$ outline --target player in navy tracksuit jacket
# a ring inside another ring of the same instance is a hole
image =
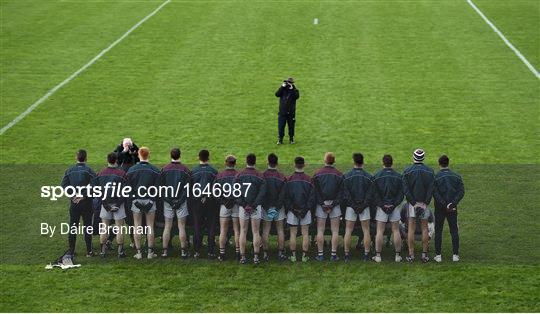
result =
[[[296,262],[296,240],[299,224],[301,228],[302,240],[302,261],[307,263],[308,259],[309,242],[309,226],[312,221],[312,212],[316,205],[316,193],[310,176],[304,173],[305,161],[303,157],[295,157],[295,172],[288,178],[284,188],[284,205],[287,212],[287,222],[290,227],[290,248],[291,252],[290,259],[292,262]]]
[[[434,199],[435,201],[435,250],[436,254],[435,259],[438,263],[442,260],[441,253],[442,237],[442,233],[445,219],[447,218],[452,239],[453,253],[453,261],[459,261],[459,241],[457,215],[458,215],[457,208],[465,193],[464,188],[463,181],[460,175],[454,172],[448,168],[449,164],[449,157],[443,154],[439,159],[440,171],[436,174],[435,179]]]
[[[283,196],[286,179],[284,175],[277,169],[278,163],[278,157],[274,153],[268,154],[268,169],[262,174],[266,182],[266,193],[262,208],[263,230],[262,236],[263,254],[263,259],[268,260],[269,236],[273,220],[276,224],[278,248],[278,259],[282,261],[287,259],[284,253],[284,221],[286,217],[285,210],[283,206]]]
[[[370,228],[370,207],[372,204],[372,175],[363,169],[364,161],[364,156],[360,153],[353,153],[354,168],[343,176],[344,180],[342,194],[343,202],[346,208],[345,218],[346,224],[344,239],[344,260],[349,262],[350,256],[349,252],[352,234],[357,221],[360,220],[363,233],[364,255],[363,257],[364,261],[369,261],[369,255],[371,243]]]
[[[392,168],[393,163],[393,159],[391,155],[384,155],[382,159],[384,168],[377,172],[373,178],[373,192],[374,202],[377,207],[376,219],[377,223],[377,231],[375,245],[376,255],[373,259],[377,262],[381,262],[381,253],[383,242],[383,237],[387,222],[391,223],[395,253],[395,262],[402,262],[401,251],[402,241],[399,226],[401,215],[401,207],[399,206],[402,202],[404,197],[403,192],[402,176]]]
[[[187,197],[186,187],[191,181],[191,172],[185,165],[180,162],[181,152],[179,148],[174,148],[170,151],[171,162],[162,168],[160,176],[161,186],[169,189],[174,194],[170,195],[162,195],[163,201],[163,211],[165,222],[162,238],[163,248],[162,257],[167,257],[173,221],[176,216],[177,224],[179,233],[180,247],[180,256],[185,259],[189,256],[187,248],[186,222],[188,214]]]
[[[117,192],[125,185],[125,171],[118,167],[117,162],[117,153],[113,152],[108,154],[107,158],[108,166],[100,171],[96,178],[93,181],[92,186],[100,186],[104,194],[101,198],[101,207],[99,213],[102,223],[107,226],[107,233],[100,233],[100,239],[101,249],[100,256],[105,257],[107,246],[107,240],[109,236],[108,228],[114,219],[115,226],[121,228],[124,224],[126,216],[125,203],[125,198],[119,197]],[[118,232],[116,235],[116,240],[118,247],[118,257],[122,258],[126,256],[123,245],[124,241],[124,236],[123,232]],[[116,187],[113,193],[112,186]]]
[[[246,239],[250,222],[252,232],[253,240],[254,256],[253,260],[254,264],[260,263],[259,254],[261,244],[260,233],[260,221],[262,217],[262,205],[265,197],[266,183],[260,172],[255,167],[257,157],[253,154],[248,154],[246,158],[246,168],[238,173],[234,184],[241,184],[241,195],[237,199],[239,206],[240,238],[240,250],[241,258],[240,262],[243,264],[247,263],[245,251]]]
[[[221,194],[218,200],[220,208],[220,218],[219,253],[218,259],[223,262],[226,258],[226,246],[228,238],[229,225],[229,221],[232,220],[236,257],[239,262],[240,258],[240,246],[239,241],[240,229],[238,211],[238,205],[234,197],[233,193],[231,193],[238,172],[235,168],[236,164],[236,157],[232,155],[228,155],[225,160],[225,169],[217,174],[214,182],[215,186],[220,188]]]
[[[192,218],[194,229],[194,257],[197,258],[200,256],[200,250],[202,246],[203,232],[204,227],[206,226],[207,232],[208,253],[207,254],[209,259],[215,258],[215,235],[219,213],[217,201],[213,195],[203,194],[197,197],[190,193],[190,214]],[[209,162],[210,154],[208,150],[203,149],[199,153],[199,165],[192,169],[192,181],[193,187],[197,184],[202,191],[206,189],[212,190],[212,186],[218,172]],[[191,188],[193,193],[195,188]]]
[[[416,225],[416,217],[420,218],[422,233],[422,241],[423,249],[421,258],[422,262],[429,262],[428,251],[429,244],[428,223],[428,219],[430,215],[430,211],[427,207],[431,201],[434,187],[434,171],[423,163],[425,156],[425,152],[421,149],[416,149],[413,154],[413,164],[405,169],[402,176],[403,182],[403,190],[408,203],[407,207],[408,215],[408,242],[409,256],[406,258],[408,262],[414,262],[414,245]]]
[[[154,224],[155,220],[156,204],[158,198],[149,195],[152,189],[159,189],[160,183],[160,170],[148,162],[150,152],[147,147],[141,147],[138,152],[140,162],[130,168],[126,174],[126,182],[132,189],[133,196],[131,203],[131,211],[133,212],[134,226],[137,230],[143,230],[143,213],[146,219],[146,227],[149,229],[148,232],[144,232],[147,238],[147,243],[148,247],[147,254],[147,258],[151,259],[158,256],[154,253],[155,235],[155,228]],[[134,256],[135,259],[142,259],[141,242],[142,233],[138,232],[134,236],[137,252]]]
[[[93,211],[92,206],[92,198],[88,195],[84,195],[74,196],[70,201],[69,213],[70,215],[69,222],[70,226],[79,226],[81,217],[82,217],[85,228],[84,229],[84,236],[87,252],[87,257],[93,256],[92,241],[92,235],[86,227],[92,226]],[[92,169],[86,165],[87,153],[85,150],[81,149],[76,153],[77,164],[66,170],[61,182],[61,185],[64,189],[69,186],[76,187],[89,185],[96,175]],[[68,242],[71,255],[75,254],[76,236],[75,232],[68,235]]]
[[[327,218],[330,218],[331,230],[332,235],[331,242],[331,261],[338,261],[337,253],[339,234],[339,228],[341,212],[340,205],[341,195],[342,191],[343,177],[342,173],[334,167],[335,157],[333,153],[328,152],[324,155],[325,166],[316,171],[312,179],[316,193],[317,199],[316,215],[317,219],[317,239],[318,253],[316,259],[320,261],[324,260],[324,255],[323,251],[324,245],[324,233]]]

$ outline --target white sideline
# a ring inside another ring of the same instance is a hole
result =
[[[468,3],[482,18],[493,30],[503,41],[517,56],[528,68],[536,77],[536,78],[540,79],[540,75],[538,71],[534,67],[521,53],[518,49],[513,46],[508,40],[497,28],[482,12],[471,0],[467,0]]]
[[[119,38],[99,53],[92,59],[71,75],[63,81],[50,90],[43,96],[30,106],[23,112],[5,126],[0,129],[0,136],[4,133],[33,111],[37,107],[51,96],[57,91],[79,75],[99,59],[110,50],[124,39],[132,32],[136,29],[147,20],[153,16],[172,0],[167,0],[149,14],[133,26]]]

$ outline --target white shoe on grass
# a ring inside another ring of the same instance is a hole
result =
[[[400,255],[396,255],[395,257],[395,261],[396,263],[400,263],[402,261],[402,257]]]
[[[156,257],[157,257],[157,253],[156,255],[153,251],[149,252],[148,251],[147,257],[148,259],[152,259]]]
[[[142,259],[142,254],[143,253],[139,252],[137,253],[133,256],[133,257],[138,260]]]
[[[373,261],[378,262],[376,263],[380,263],[382,260],[380,256],[376,256],[372,257]]]
[[[434,258],[435,262],[439,263],[442,262],[442,256],[440,255],[436,255]]]
[[[452,262],[458,262],[460,259],[459,255],[455,255],[454,253],[452,260],[454,261]]]

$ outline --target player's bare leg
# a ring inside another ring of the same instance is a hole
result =
[[[241,262],[244,263],[246,262],[245,258],[246,254],[245,251],[247,234],[249,227],[250,219],[241,219],[240,222],[240,235],[239,244],[240,248]]]
[[[392,222],[391,225],[392,229],[393,239],[395,251],[395,260],[396,262],[400,262],[402,258],[401,257],[402,244],[402,240],[399,228],[399,222]]]
[[[386,222],[377,221],[377,227],[375,243],[375,247],[376,255],[374,260],[379,263],[381,260],[380,254],[381,254],[383,242],[385,227],[386,229]]]
[[[409,261],[412,261],[411,258],[414,259],[415,232],[416,226],[415,218],[408,218],[408,235],[407,239],[408,245]]]
[[[272,224],[272,222],[270,221],[263,220],[262,242],[262,243],[264,255],[264,259],[266,259],[268,258],[269,242],[269,237]]]
[[[336,262],[339,258],[337,256],[337,252],[339,240],[339,233],[340,217],[330,218],[331,230],[331,235],[332,233],[331,240],[331,259]]]
[[[109,227],[111,223],[111,220],[109,219],[102,219],[102,223],[106,226],[106,232],[100,234],[100,246],[101,250],[100,251],[100,255],[103,257],[105,257],[106,251],[107,250],[106,247],[107,240],[109,236]]]
[[[134,257],[137,259],[141,259],[142,258],[141,245],[141,239],[142,235],[138,232],[137,231],[134,235],[135,249],[136,247],[137,252]],[[136,230],[140,230],[142,227],[142,213],[135,213],[134,211],[133,216],[133,222],[135,229]]]
[[[426,263],[429,259],[428,255],[429,243],[428,223],[428,219],[423,219],[421,220],[422,238],[422,261]]]
[[[302,260],[303,262],[307,262],[309,258],[308,259],[309,246],[310,242],[309,233],[309,225],[303,225],[301,226],[302,240],[302,251],[303,249]]]
[[[157,256],[154,252],[155,238],[155,230],[154,226],[155,216],[155,211],[153,211],[145,214],[147,226],[149,229],[149,231],[147,235],[148,245],[148,253],[147,255],[149,259],[153,258]]]
[[[118,228],[119,231],[118,232],[116,235],[116,240],[118,248],[118,256],[121,257],[125,257],[124,246],[124,235],[122,229],[123,226],[125,221],[123,220],[125,219],[117,219],[119,220],[115,220],[115,224]]]
[[[296,240],[298,229],[297,231],[298,227],[296,226],[290,226],[290,231],[289,248],[291,252],[290,260],[293,262],[296,262]]]
[[[167,257],[168,256],[168,252],[169,244],[171,236],[171,231],[173,222],[173,218],[165,218],[165,223],[162,238],[162,247],[163,251],[161,256],[163,257]]]
[[[257,264],[260,262],[259,257],[260,249],[261,245],[260,224],[261,219],[257,219],[251,218],[251,224],[253,240],[254,256],[254,263]]]
[[[237,217],[232,217],[232,221],[234,237],[235,245],[235,251],[238,257],[239,257],[240,253],[240,225],[239,218]]]
[[[356,222],[354,221],[350,221],[346,220],[346,224],[344,238],[344,258],[347,262],[350,258],[350,248],[352,236]]]
[[[285,239],[284,230],[284,220],[285,222],[284,218],[283,220],[276,221],[277,240],[278,246],[278,254],[281,260],[282,259],[283,259],[285,255],[284,254],[285,247],[284,246]]]
[[[183,218],[178,218],[178,224],[177,222],[179,233],[179,237],[181,249],[181,257],[184,258],[188,257],[187,246],[188,246],[187,241],[186,226],[186,222],[187,218],[185,217],[181,217]]]
[[[226,247],[228,235],[229,225],[229,217],[220,217],[220,225],[219,246],[219,250],[220,252],[219,259],[222,260],[225,258],[226,251]]]
[[[324,234],[326,222],[326,218],[317,218],[317,233],[316,240],[318,252],[317,255],[317,260],[322,261],[324,258]]]
[[[369,219],[367,220],[361,221],[361,225],[363,233],[363,237],[364,255],[364,260],[369,260],[369,255],[371,242],[370,227],[369,225],[370,221]]]

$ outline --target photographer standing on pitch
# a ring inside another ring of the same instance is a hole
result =
[[[279,99],[278,126],[278,145],[283,144],[283,140],[285,127],[286,123],[288,126],[289,143],[294,144],[295,113],[296,109],[296,101],[299,97],[299,90],[295,87],[293,78],[289,77],[288,79],[284,80],[282,84],[275,94]]]
[[[139,162],[138,151],[139,150],[138,146],[134,144],[131,138],[124,138],[121,144],[117,146],[114,152],[117,153],[117,163],[119,167],[123,170],[127,172],[131,166],[135,165]]]

